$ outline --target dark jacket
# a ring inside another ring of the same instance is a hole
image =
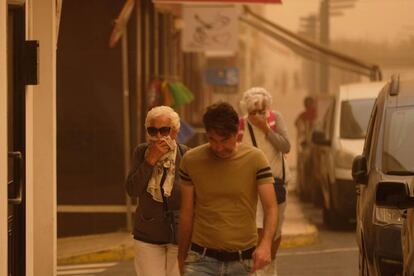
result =
[[[135,239],[154,244],[164,244],[172,242],[172,234],[169,221],[162,202],[155,201],[147,191],[147,186],[153,172],[153,167],[145,160],[144,155],[148,145],[146,142],[137,146],[134,152],[132,167],[127,178],[126,185],[126,189],[129,196],[134,198],[138,198],[137,208],[135,214],[135,220],[133,234]],[[177,150],[176,164],[175,179],[171,195],[168,200],[168,209],[178,211],[180,207],[180,191],[178,186],[179,176],[178,172],[180,163],[182,156],[189,148],[180,144]]]

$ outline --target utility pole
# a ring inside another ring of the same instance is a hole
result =
[[[320,43],[328,48],[330,45],[330,18],[334,16],[342,16],[345,9],[354,8],[356,0],[322,0],[320,6],[320,12],[319,16],[320,20]],[[323,94],[329,94],[330,74],[329,66],[328,64],[329,58],[325,56],[321,56],[320,71],[320,92]]]
[[[303,66],[305,74],[305,82],[308,89],[308,94],[312,95],[318,93],[319,90],[320,92],[318,80],[319,73],[318,71],[319,65],[312,61],[304,60],[303,62]],[[318,37],[318,17],[314,14],[304,17],[300,17],[300,30],[298,33],[299,35],[307,38],[312,41],[317,41]]]
[[[320,43],[325,46],[329,48],[330,40],[330,17],[329,13],[330,9],[330,0],[322,0],[320,6]],[[321,55],[320,72],[320,92],[323,94],[329,94],[329,74],[328,57]]]

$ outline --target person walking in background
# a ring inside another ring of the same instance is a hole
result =
[[[271,245],[277,221],[277,207],[273,185],[273,179],[269,165],[263,153],[259,150],[249,146],[237,143],[238,123],[238,117],[237,113],[230,104],[222,102],[208,107],[203,117],[203,121],[207,135],[208,143],[197,147],[187,152],[182,161],[180,169],[182,200],[180,222],[179,249],[178,256],[180,271],[187,276],[219,275],[236,276],[250,275],[268,264],[271,260]],[[256,211],[258,196],[263,206],[264,214],[263,237],[257,244],[256,217]]]
[[[174,276],[179,275],[177,259],[177,217],[180,206],[180,191],[178,185],[178,167],[183,155],[188,149],[185,145],[177,144],[175,139],[180,128],[180,119],[178,115],[172,108],[165,106],[159,106],[151,109],[147,114],[145,125],[149,142],[140,144],[136,147],[133,158],[133,163],[126,182],[126,189],[129,197],[138,198],[133,235],[135,242],[135,268],[137,275],[144,276],[148,275],[155,276]]]
[[[254,87],[247,90],[243,95],[241,102],[241,107],[248,113],[239,120],[239,128],[238,141],[244,144],[252,145],[262,150],[266,157],[270,165],[271,171],[275,180],[275,188],[278,205],[278,222],[272,247],[272,262],[267,266],[258,272],[257,275],[277,275],[275,256],[280,245],[286,206],[286,186],[290,176],[289,168],[284,157],[290,150],[291,145],[289,141],[285,124],[281,113],[276,111],[271,110],[272,97],[267,90],[261,87]],[[263,234],[263,209],[259,201],[257,209],[256,222],[260,239]]]
[[[315,122],[317,113],[316,108],[314,97],[308,96],[304,100],[304,104],[305,110],[299,114],[295,121],[295,125],[297,129],[298,134],[298,146],[302,148],[310,144],[311,140],[312,131],[314,127]]]
[[[296,169],[297,167],[296,181],[298,194],[301,199],[306,201],[312,199],[313,195],[309,187],[309,181],[307,181],[307,176],[312,173],[311,142],[312,144],[312,133],[316,123],[317,112],[316,105],[314,98],[308,95],[304,100],[304,104],[305,110],[299,114],[295,121],[295,124],[297,132],[296,149],[297,147],[297,160]]]

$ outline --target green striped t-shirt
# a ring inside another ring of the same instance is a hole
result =
[[[230,251],[244,249],[255,246],[257,242],[257,235],[255,219],[258,196],[257,185],[273,183],[272,173],[264,154],[256,148],[242,144],[238,145],[233,155],[227,159],[222,159],[214,155],[208,143],[187,151],[181,162],[180,175],[182,185],[194,185],[194,220],[192,238],[192,242],[205,247]]]

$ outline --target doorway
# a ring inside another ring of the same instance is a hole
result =
[[[8,50],[7,55],[8,71],[8,141],[8,276],[25,275],[26,254],[25,249],[26,244],[25,240],[26,228],[25,222],[26,218],[25,207],[25,86],[23,78],[23,67],[25,35],[25,6],[8,4],[7,35]]]

